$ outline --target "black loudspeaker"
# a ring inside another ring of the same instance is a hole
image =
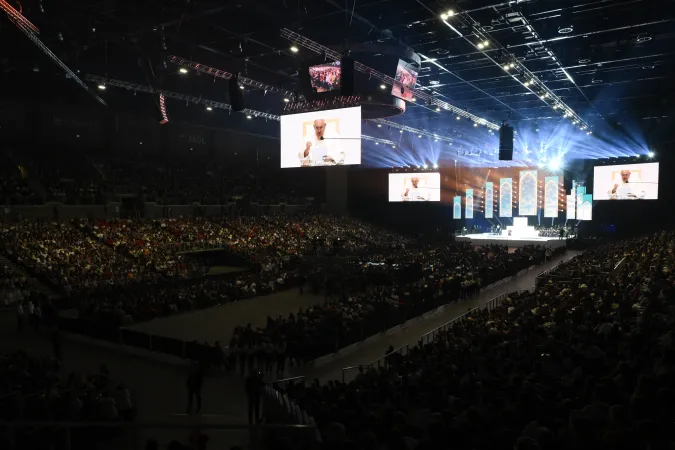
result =
[[[499,131],[499,160],[512,160],[513,156],[513,149],[514,131],[512,127],[508,125],[503,124]]]
[[[244,105],[243,90],[239,87],[238,76],[234,75],[230,78],[228,87],[229,93],[230,103],[234,112],[240,112],[245,109]]]
[[[350,96],[354,95],[354,60],[348,57],[344,57],[341,61],[341,96]]]

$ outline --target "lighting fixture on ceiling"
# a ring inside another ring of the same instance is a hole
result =
[[[382,90],[386,89],[386,85],[385,84],[381,84],[380,87],[380,89],[384,89]]]
[[[252,116],[251,115],[247,115],[246,118],[248,119],[252,119]]]
[[[649,159],[650,158],[652,158],[656,155],[655,154],[653,151],[649,151],[647,155]]]
[[[399,130],[399,131],[402,135],[403,131],[403,130]]]
[[[246,88],[242,85],[239,85],[239,87],[242,91],[243,90]]]
[[[460,120],[462,118],[460,116],[456,116],[456,120]]]
[[[503,66],[503,69],[506,71],[508,71],[510,67],[509,64],[507,64]]]
[[[482,42],[477,44],[477,48],[481,50],[485,48],[483,47],[485,47],[483,43]]]
[[[105,90],[106,88],[107,87],[103,84],[99,84],[98,87],[99,90]]]
[[[484,42],[482,43],[485,48],[487,48],[489,46],[490,42],[488,40],[484,40],[486,41],[482,41]]]
[[[417,101],[415,97],[414,96],[411,100],[413,101],[411,102],[416,102]]]
[[[573,27],[562,27],[558,29],[558,33],[561,34],[569,34],[573,32]]]
[[[290,47],[290,51],[294,53],[297,53],[299,50],[300,49],[296,46],[294,45]]]
[[[452,17],[456,14],[455,13],[453,10],[448,10],[446,13],[440,15],[443,20],[449,19],[447,18]]]
[[[437,79],[433,79],[429,81],[429,84],[432,85],[439,85],[440,83],[441,82]]]
[[[289,101],[290,103],[290,99],[286,98],[284,98],[284,102],[288,103]]]
[[[642,43],[647,42],[652,40],[652,37],[646,34],[642,34],[644,35],[640,35],[636,38],[636,42],[638,43]]]
[[[478,124],[474,122],[473,126],[476,127],[478,127]]]
[[[587,58],[581,58],[583,59],[579,59],[578,62],[580,64],[587,64],[591,62],[591,59]]]
[[[436,106],[438,107],[435,108],[436,112],[440,112],[441,108],[440,110],[440,107]]]
[[[380,128],[383,126],[381,124],[377,124],[377,127]]]
[[[183,67],[182,66],[179,70],[180,73],[182,74],[186,74],[188,73],[188,69],[187,69]]]
[[[211,106],[207,106],[206,109],[208,111],[212,111],[212,107]]]

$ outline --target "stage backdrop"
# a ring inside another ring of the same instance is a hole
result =
[[[525,170],[520,172],[519,208],[519,215],[522,216],[537,215],[537,170]]]
[[[558,194],[559,176],[550,176],[545,178],[544,201],[544,217],[558,217]]]
[[[485,219],[493,219],[493,201],[494,195],[493,182],[487,182],[485,190]]]
[[[500,178],[500,206],[499,217],[512,217],[512,178]]]
[[[453,219],[461,219],[461,196],[455,196],[453,200]]]
[[[474,198],[473,189],[468,189],[466,190],[465,217],[467,219],[473,219]]]

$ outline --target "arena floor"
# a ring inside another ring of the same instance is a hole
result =
[[[551,248],[557,248],[566,245],[566,241],[562,240],[557,237],[535,237],[521,238],[497,235],[490,233],[482,233],[478,234],[468,234],[464,236],[456,236],[456,241],[470,241],[476,245],[506,245],[510,248],[515,248],[527,245],[540,245]]]
[[[268,316],[277,317],[281,315],[285,317],[292,313],[296,313],[300,308],[304,309],[324,301],[324,297],[307,293],[300,295],[298,288],[268,295],[184,314],[157,319],[147,322],[134,325],[127,328],[155,335],[188,341],[211,342],[219,341],[226,346],[229,342],[234,328],[250,323],[253,327],[264,327]]]

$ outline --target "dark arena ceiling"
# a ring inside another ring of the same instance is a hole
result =
[[[3,12],[0,24],[2,94],[33,101],[63,101],[103,108],[96,100],[97,95],[111,108],[123,108],[135,94],[113,87],[100,92],[91,75],[153,87],[206,100],[229,103],[226,80],[192,71],[182,75],[170,55],[255,80],[274,90],[245,86],[246,108],[278,116],[289,93],[300,89],[298,73],[304,63],[323,59],[321,47],[341,52],[361,48],[406,49],[417,53],[422,62],[416,89],[435,101],[408,103],[406,113],[390,119],[394,124],[364,122],[362,133],[382,140],[383,146],[364,141],[364,163],[381,167],[462,163],[486,167],[509,164],[496,161],[497,133],[486,125],[508,120],[516,129],[514,165],[542,165],[554,160],[643,155],[655,147],[668,145],[673,121],[673,97],[675,0],[515,0],[465,0],[454,2],[423,0],[148,0],[68,0],[0,0],[14,7],[39,29],[38,38],[91,89],[89,94],[48,57]],[[216,110],[207,118],[200,109],[191,108],[191,122],[227,127],[227,111]],[[363,63],[393,78],[395,67],[386,72],[377,65],[382,55],[373,51]],[[436,104],[449,104],[482,119],[478,123]],[[187,102],[167,101],[171,114],[177,115]],[[268,124],[260,129],[279,134]],[[380,80],[372,79],[373,90],[379,88]],[[148,109],[156,108],[156,99],[151,99]]]

